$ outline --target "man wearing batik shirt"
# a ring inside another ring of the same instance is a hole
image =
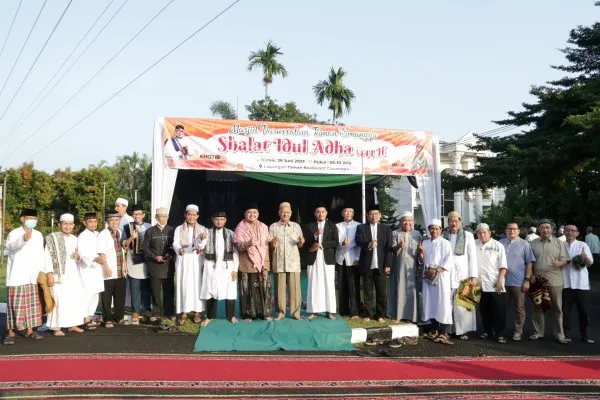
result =
[[[484,328],[484,333],[479,337],[482,339],[492,338],[494,334],[498,342],[502,344],[506,343],[505,333],[506,325],[506,291],[504,283],[504,278],[507,271],[507,266],[505,250],[502,244],[491,237],[491,232],[489,226],[484,223],[480,223],[477,228],[478,240],[475,241],[477,260],[482,288],[481,307],[481,311]]]
[[[6,279],[6,285],[8,289],[7,316],[7,335],[4,340],[5,345],[15,344],[15,330],[25,330],[25,338],[40,339],[44,338],[32,329],[42,325],[42,310],[39,298],[37,280],[39,272],[44,272],[44,247],[42,234],[34,229],[37,224],[37,211],[33,209],[23,209],[21,213],[22,226],[10,232],[6,241],[6,248],[8,252],[8,261]]]
[[[511,310],[511,304],[514,303],[516,308],[515,327],[512,339],[519,342],[522,338],[524,322],[526,317],[525,304],[525,293],[529,292],[530,283],[529,283],[532,273],[532,264],[535,260],[530,244],[525,240],[519,237],[519,228],[517,222],[508,222],[506,229],[506,238],[501,239],[500,243],[504,246],[506,254],[508,271],[505,278],[505,286],[507,293],[507,308]]]
[[[124,251],[121,241],[121,233],[119,229],[120,215],[115,213],[107,215],[107,219],[108,227],[101,232],[98,236],[97,248],[98,254],[102,257],[104,272],[104,291],[102,295],[103,317],[104,323],[106,328],[113,328],[116,321],[127,326],[130,322],[124,319],[124,312],[126,289],[126,280],[127,270]],[[114,302],[114,316],[112,312],[111,306]]]
[[[279,207],[279,213],[280,221],[273,223],[269,228],[269,234],[273,239],[270,243],[272,251],[271,266],[275,276],[277,317],[274,319],[279,320],[286,317],[286,285],[289,297],[290,313],[290,317],[298,320],[302,319],[300,315],[300,311],[302,298],[300,280],[301,267],[299,250],[298,249],[304,245],[304,238],[300,227],[297,223],[290,221],[292,213],[291,206],[289,202],[282,202]]]
[[[571,331],[570,314],[574,303],[578,311],[579,327],[579,331],[581,336],[581,340],[592,345],[594,341],[588,337],[588,327],[589,319],[587,311],[588,295],[590,287],[588,268],[593,264],[593,257],[589,247],[585,242],[575,240],[579,232],[575,225],[567,225],[564,230],[566,238],[566,243],[568,248],[570,261],[568,265],[562,269],[563,275],[563,323],[565,335],[569,339]]]
[[[566,243],[559,240],[552,235],[552,223],[547,219],[542,219],[539,224],[538,229],[540,237],[531,242],[531,247],[536,260],[533,266],[533,273],[531,279],[531,283],[535,283],[539,276],[547,280],[547,288],[551,301],[552,307],[549,311],[553,325],[555,335],[559,343],[564,344],[570,343],[570,339],[565,337],[563,329],[562,300],[563,278],[562,270],[568,263],[569,258]],[[531,340],[538,340],[543,338],[545,327],[545,317],[541,305],[533,305],[533,321],[534,333],[528,338]]]

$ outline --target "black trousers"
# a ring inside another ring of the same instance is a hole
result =
[[[363,275],[363,291],[366,315],[371,318],[385,318],[387,304],[386,275],[378,269],[371,269],[368,273]],[[376,301],[375,308],[373,303],[374,297],[373,289],[376,291]]]
[[[174,302],[174,279],[172,278],[163,279],[151,277],[150,280],[152,296],[152,300],[155,307],[159,309],[162,316],[171,316],[175,315]],[[162,290],[162,303],[161,300],[161,288]]]
[[[361,275],[358,266],[347,266],[345,262],[340,266],[339,285],[338,289],[339,299],[339,313],[342,315],[359,316],[359,311],[361,290],[360,289],[360,281]]]
[[[124,311],[126,292],[126,278],[121,278],[104,280],[104,291],[101,296],[103,315],[103,319],[105,323],[109,321],[118,322],[124,318]],[[113,315],[111,306],[114,304],[114,315]]]
[[[217,308],[218,300],[213,298],[206,300],[206,315],[208,319],[216,319],[217,313]],[[231,299],[225,299],[226,313],[226,319],[231,321],[234,316],[235,306],[235,300]]]
[[[449,334],[452,330],[452,324],[443,324],[439,323],[436,319],[431,319],[430,331],[438,331],[439,334]]]
[[[506,293],[497,294],[496,292],[483,292],[480,301],[480,310],[482,317],[484,330],[491,338],[494,334],[498,337],[506,335]]]
[[[587,299],[587,290],[583,290],[567,288],[562,291],[563,328],[566,337],[571,337],[571,326],[570,321],[573,304],[575,304],[578,313],[579,325],[579,330],[581,337],[581,339],[585,341],[589,339],[587,329],[589,322],[589,317],[586,309]]]

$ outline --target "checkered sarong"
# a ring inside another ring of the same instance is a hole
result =
[[[37,284],[27,284],[27,285],[8,287],[7,320],[7,328],[19,330],[36,327],[42,325],[42,311],[39,299]]]

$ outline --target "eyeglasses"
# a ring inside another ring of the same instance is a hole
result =
[[[565,229],[564,232],[578,232],[578,230],[574,229]]]

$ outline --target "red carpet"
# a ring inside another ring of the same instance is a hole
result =
[[[385,397],[400,394],[411,397],[448,398],[459,394],[463,398],[490,398],[491,393],[505,396],[500,398],[575,398],[600,395],[600,357],[547,358],[543,359],[505,358],[398,359],[345,357],[341,358],[312,357],[246,356],[214,356],[108,355],[5,356],[0,358],[0,397],[24,398],[42,395],[77,397],[112,395],[119,393],[137,395],[151,392],[153,396],[202,397],[261,397],[266,394],[287,397],[362,397]]]

